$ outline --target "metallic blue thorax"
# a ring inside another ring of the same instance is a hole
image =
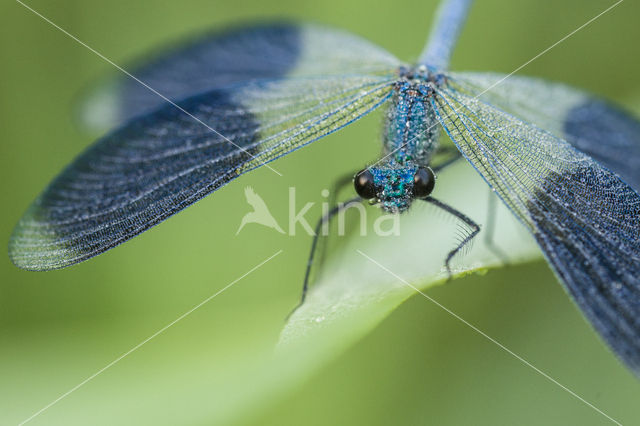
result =
[[[411,164],[426,167],[438,146],[438,137],[440,130],[431,101],[434,85],[438,84],[437,78],[427,73],[426,68],[422,67],[415,70],[400,69],[400,78],[396,84],[395,90],[387,111],[384,133],[384,150],[383,155],[389,155],[388,160],[396,163],[401,166]]]

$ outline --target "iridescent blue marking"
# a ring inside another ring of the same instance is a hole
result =
[[[418,166],[407,165],[398,167],[396,162],[390,161],[387,165],[380,167],[373,167],[370,170],[374,177],[374,183],[378,190],[378,198],[380,201],[380,206],[386,211],[395,213],[405,211],[409,208],[413,199],[412,192],[414,175]]]

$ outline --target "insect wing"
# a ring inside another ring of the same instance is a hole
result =
[[[64,267],[84,260],[103,252],[133,237],[217,189],[242,174],[335,131],[368,113],[389,98],[395,74],[384,76],[339,76],[310,79],[289,79],[281,81],[254,82],[231,89],[214,90],[179,103],[191,116],[169,104],[146,116],[136,119],[97,142],[81,155],[58,176],[28,210],[18,224],[10,240],[9,253],[12,260],[19,267],[32,270],[44,270]]]
[[[617,174],[636,191],[640,193],[640,121],[623,110],[583,91],[562,84],[529,77],[509,76],[493,73],[465,73],[452,73],[451,77],[468,91],[479,93],[484,92],[479,98],[499,108],[552,133],[556,136],[565,140],[579,150],[587,154],[599,163]]]
[[[300,24],[279,22],[232,29],[207,35],[179,44],[173,48],[139,60],[127,68],[137,78],[164,96],[174,101],[181,100],[205,92],[258,79],[279,79],[291,77],[353,74],[357,75],[384,72],[399,65],[399,61],[383,49],[357,36],[344,31],[312,24]],[[112,127],[133,117],[148,113],[165,103],[163,99],[138,82],[122,74],[116,76],[88,95],[81,106],[81,118],[88,127],[100,130]]]
[[[459,84],[453,76],[447,85],[437,89],[432,101],[440,121],[462,153],[534,235],[545,256],[564,285],[592,324],[614,350],[636,373],[640,373],[640,196],[616,175],[566,141],[477,98],[479,93],[468,92],[468,85]]]

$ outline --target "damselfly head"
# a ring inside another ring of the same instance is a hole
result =
[[[354,186],[357,193],[363,198],[377,204],[386,211],[392,213],[400,213],[407,210],[415,198],[427,198],[433,190],[435,185],[435,176],[431,168],[412,167],[374,166],[360,171],[354,178]]]

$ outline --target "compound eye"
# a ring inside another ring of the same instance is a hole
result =
[[[424,198],[430,195],[434,188],[435,184],[435,175],[431,169],[419,168],[414,175],[413,191],[413,195],[418,198]]]
[[[355,190],[359,196],[365,199],[371,199],[377,196],[374,180],[372,173],[369,170],[365,169],[356,174],[354,180],[354,184]]]

